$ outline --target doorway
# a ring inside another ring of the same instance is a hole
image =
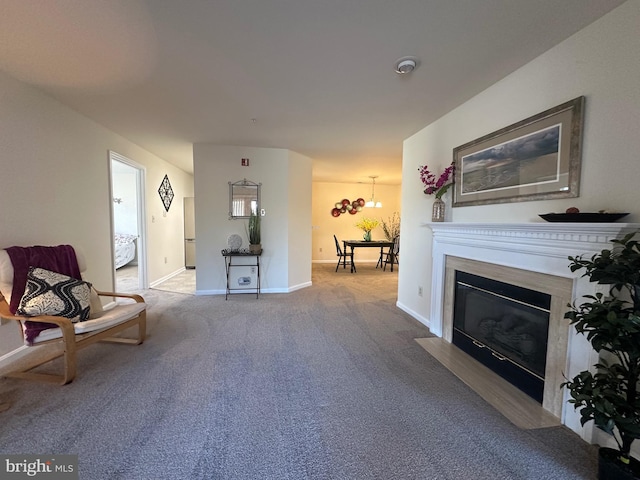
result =
[[[115,291],[122,292],[129,292],[147,288],[145,225],[144,218],[145,204],[144,180],[145,174],[144,167],[125,157],[115,152],[109,151],[109,163],[111,183],[112,243],[113,247],[114,285]]]

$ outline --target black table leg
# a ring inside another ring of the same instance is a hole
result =
[[[349,248],[351,248],[351,272],[352,274],[355,270],[354,257],[354,249],[353,245]]]
[[[346,242],[343,241],[343,252],[346,254],[343,257],[343,269],[347,268],[346,267],[346,257],[347,247]]]

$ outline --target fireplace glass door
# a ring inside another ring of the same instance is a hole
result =
[[[457,346],[538,401],[542,403],[543,394],[549,322],[550,295],[456,270],[453,343]]]

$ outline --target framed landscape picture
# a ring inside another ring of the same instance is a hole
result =
[[[454,200],[453,207],[464,206],[577,197],[579,193],[584,96],[570,101],[463,145],[454,149],[453,153],[455,165]]]

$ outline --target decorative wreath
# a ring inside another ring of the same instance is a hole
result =
[[[331,211],[332,217],[338,217],[342,214],[347,212],[352,215],[362,211],[366,201],[362,198],[358,198],[352,202],[348,199],[344,199],[340,202],[336,202],[334,207]]]

